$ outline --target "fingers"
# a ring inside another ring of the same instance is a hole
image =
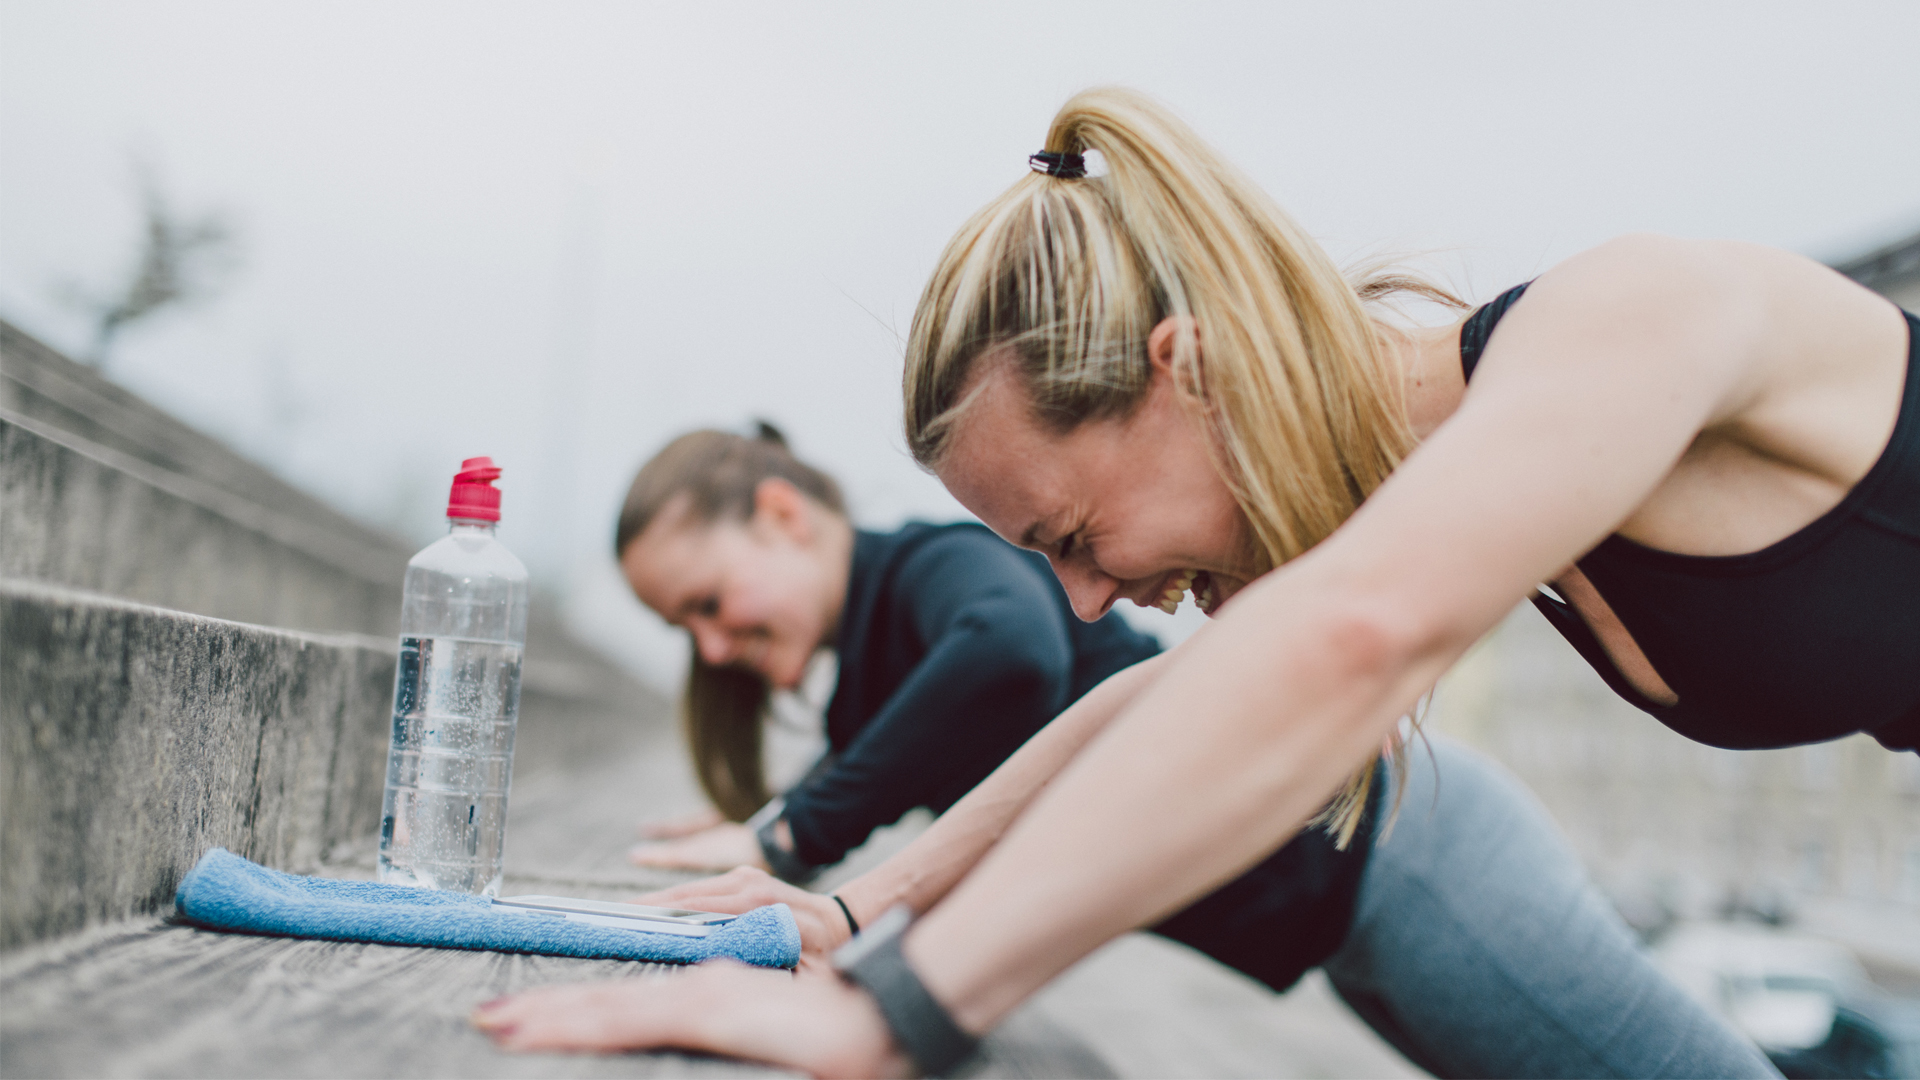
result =
[[[890,1035],[870,999],[837,978],[796,979],[786,973],[711,962],[684,973],[600,983],[551,986],[487,1003],[474,1011],[471,1022],[508,1051],[604,1052],[672,1047],[761,1060],[826,1076],[903,1075],[908,1063],[892,1048]]]
[[[628,858],[634,865],[659,868],[708,870],[716,868],[709,865],[707,860],[699,857],[701,853],[687,851],[684,845],[676,841],[641,843],[629,849]]]
[[[669,840],[685,837],[723,823],[727,819],[716,809],[710,807],[698,811],[666,818],[644,821],[637,826],[637,830],[642,839],[657,840]]]
[[[725,874],[687,883],[634,898],[635,903],[739,914],[774,903],[785,903],[791,910],[801,935],[803,954],[829,954],[852,936],[841,909],[830,897],[813,893],[781,881],[756,868],[740,867]]]
[[[629,859],[637,865],[674,868],[717,870],[758,863],[761,857],[758,841],[751,831],[736,823],[722,823],[677,840],[638,845],[629,851]]]
[[[768,904],[787,900],[782,890],[811,895],[779,881],[763,871],[752,867],[738,867],[725,874],[682,884],[640,896],[633,902],[663,906],[674,906],[738,914]]]
[[[647,984],[657,980],[638,980],[548,987],[483,1004],[472,1016],[472,1022],[505,1049],[516,1051],[555,1049],[604,1052],[628,1047],[685,1045],[691,1037],[677,999]]]

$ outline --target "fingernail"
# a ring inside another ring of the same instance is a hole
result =
[[[481,1012],[489,1011],[497,1008],[505,1004],[512,999],[510,995],[495,998],[482,1003],[476,1006],[476,1011]]]

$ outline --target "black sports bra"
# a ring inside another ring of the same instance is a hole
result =
[[[1907,375],[1894,431],[1879,459],[1838,505],[1802,529],[1760,551],[1725,557],[1677,555],[1612,534],[1576,562],[1679,701],[1663,707],[1641,694],[1623,677],[1590,628],[1569,605],[1538,594],[1533,603],[1619,695],[1690,739],[1724,748],[1745,749],[1803,745],[1865,730],[1890,749],[1920,752],[1920,367],[1920,319],[1907,312],[1910,342]],[[1462,366],[1469,381],[1496,324],[1527,288],[1523,283],[1473,313],[1461,329]]]

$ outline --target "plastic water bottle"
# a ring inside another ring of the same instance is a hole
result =
[[[501,887],[506,818],[528,606],[528,574],[523,564],[494,537],[501,496],[491,483],[502,474],[489,457],[466,459],[454,479],[448,509],[449,535],[414,555],[406,570],[390,750],[381,829],[378,878],[385,882],[495,896]]]

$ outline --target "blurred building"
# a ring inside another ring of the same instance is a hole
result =
[[[1434,726],[1486,749],[1523,777],[1544,801],[1625,915],[1644,928],[1677,920],[1740,913],[1772,919],[1865,918],[1861,938],[1900,953],[1891,959],[1920,971],[1920,755],[1888,752],[1864,734],[1823,745],[1772,751],[1723,751],[1688,741],[1617,698],[1536,612],[1524,604],[1450,673],[1436,700]],[[1835,267],[1911,310],[1920,309],[1920,235],[1915,235]]]
[[[1856,258],[1835,264],[1835,269],[1886,296],[1910,312],[1920,312],[1920,232],[1902,240]]]

